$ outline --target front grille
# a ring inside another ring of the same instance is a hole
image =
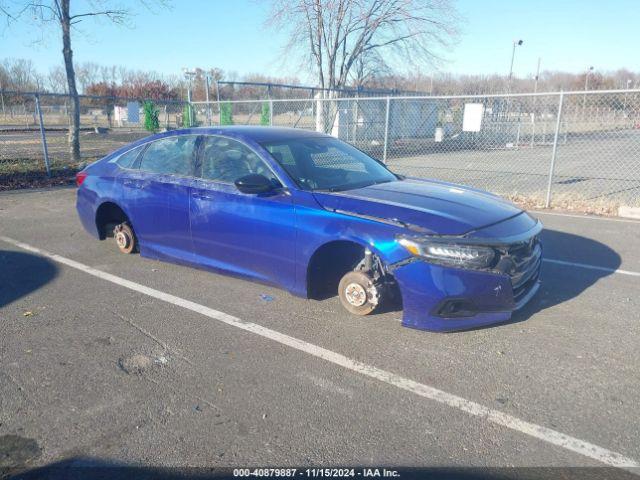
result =
[[[537,234],[524,242],[510,245],[505,255],[510,259],[511,267],[508,273],[510,277],[513,291],[514,299],[516,303],[528,293],[536,284],[538,280],[542,258],[542,249],[539,237]]]

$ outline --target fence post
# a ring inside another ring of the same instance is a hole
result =
[[[272,126],[273,124],[273,101],[270,97],[269,99],[269,125]]]
[[[549,174],[548,184],[546,197],[545,208],[550,208],[551,193],[553,178],[554,174],[557,151],[558,140],[563,106],[564,97],[564,93],[562,90],[560,93],[557,117],[556,122],[556,126],[554,134],[554,138],[552,152]]]
[[[535,109],[534,107],[534,112],[532,113],[531,120],[532,120],[531,127],[531,132],[530,147],[533,148],[535,144],[535,134],[536,130],[535,115]]]
[[[40,102],[39,95],[35,93],[36,108],[38,116],[41,139],[44,157],[45,166],[47,175],[47,177],[51,177],[50,164],[45,132],[44,128],[43,119]]]
[[[390,97],[387,95],[386,102],[385,122],[384,137],[383,161],[383,163],[387,163],[388,138],[389,123],[390,111]]]

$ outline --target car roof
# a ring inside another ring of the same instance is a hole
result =
[[[168,134],[200,134],[227,135],[235,138],[247,140],[252,140],[258,143],[287,140],[297,138],[320,137],[330,137],[326,134],[309,130],[303,129],[280,127],[258,126],[237,126],[232,126],[187,128],[183,129],[171,130]],[[165,134],[160,136],[166,136],[166,132]]]

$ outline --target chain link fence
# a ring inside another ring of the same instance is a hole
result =
[[[144,126],[143,100],[92,96],[80,96],[80,130],[81,162],[74,162],[70,153],[68,130],[70,125],[71,100],[67,95],[31,93],[2,92],[2,109],[0,113],[0,190],[35,186],[45,184],[68,183],[75,172],[85,164],[97,160],[112,151],[133,141],[151,134]],[[158,115],[158,126],[160,130],[178,128],[183,125],[183,118],[190,110],[185,102],[152,100]]]
[[[619,206],[640,207],[640,90],[472,96],[387,97],[280,99],[200,102],[162,102],[154,100],[161,130],[188,126],[227,125],[255,125],[292,127],[324,132],[342,139],[386,163],[395,172],[409,176],[439,179],[491,191],[533,207],[553,206],[602,213],[616,213]],[[5,109],[0,118],[0,188],[6,188],[11,175],[23,174],[25,180],[45,172],[44,135],[52,175],[77,168],[70,159],[67,139],[69,100],[65,95],[4,94]],[[83,161],[94,160],[129,142],[147,135],[140,101],[99,97],[81,97],[81,146]],[[39,111],[42,115],[42,134],[40,130]]]
[[[640,90],[553,93],[473,96],[357,98],[241,101],[197,103],[196,108],[212,108],[223,115],[213,116],[210,123],[284,126],[324,132],[345,140],[386,163],[395,172],[409,176],[438,179],[463,184],[490,191],[533,207],[557,207],[602,213],[616,213],[620,205],[640,207]]]

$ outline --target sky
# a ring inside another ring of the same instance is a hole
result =
[[[436,68],[426,64],[418,68],[421,73],[430,74],[437,71],[458,74],[508,74],[514,40],[522,39],[524,45],[517,47],[514,69],[515,76],[528,77],[535,73],[537,62],[541,57],[542,70],[558,70],[582,72],[592,65],[596,70],[606,71],[624,68],[640,71],[638,26],[640,22],[640,0],[453,0],[461,18],[460,34],[455,44],[440,53],[446,60]],[[270,30],[264,25],[269,9],[268,0],[170,0],[168,8],[152,2],[150,10],[137,1],[115,1],[111,5],[129,5],[133,15],[128,26],[115,25],[106,20],[85,20],[73,34],[74,59],[78,63],[89,61],[105,65],[123,65],[131,69],[152,70],[165,74],[180,74],[183,67],[219,68],[240,75],[256,73],[272,76],[296,76],[303,82],[313,82],[311,73],[284,51],[287,32]],[[31,59],[40,71],[47,72],[50,67],[62,64],[61,45],[58,31],[52,27],[41,29],[29,22],[28,18],[0,28],[0,59],[6,57]],[[83,10],[87,0],[72,0],[76,14]],[[18,0],[6,0],[10,6],[25,3]]]

